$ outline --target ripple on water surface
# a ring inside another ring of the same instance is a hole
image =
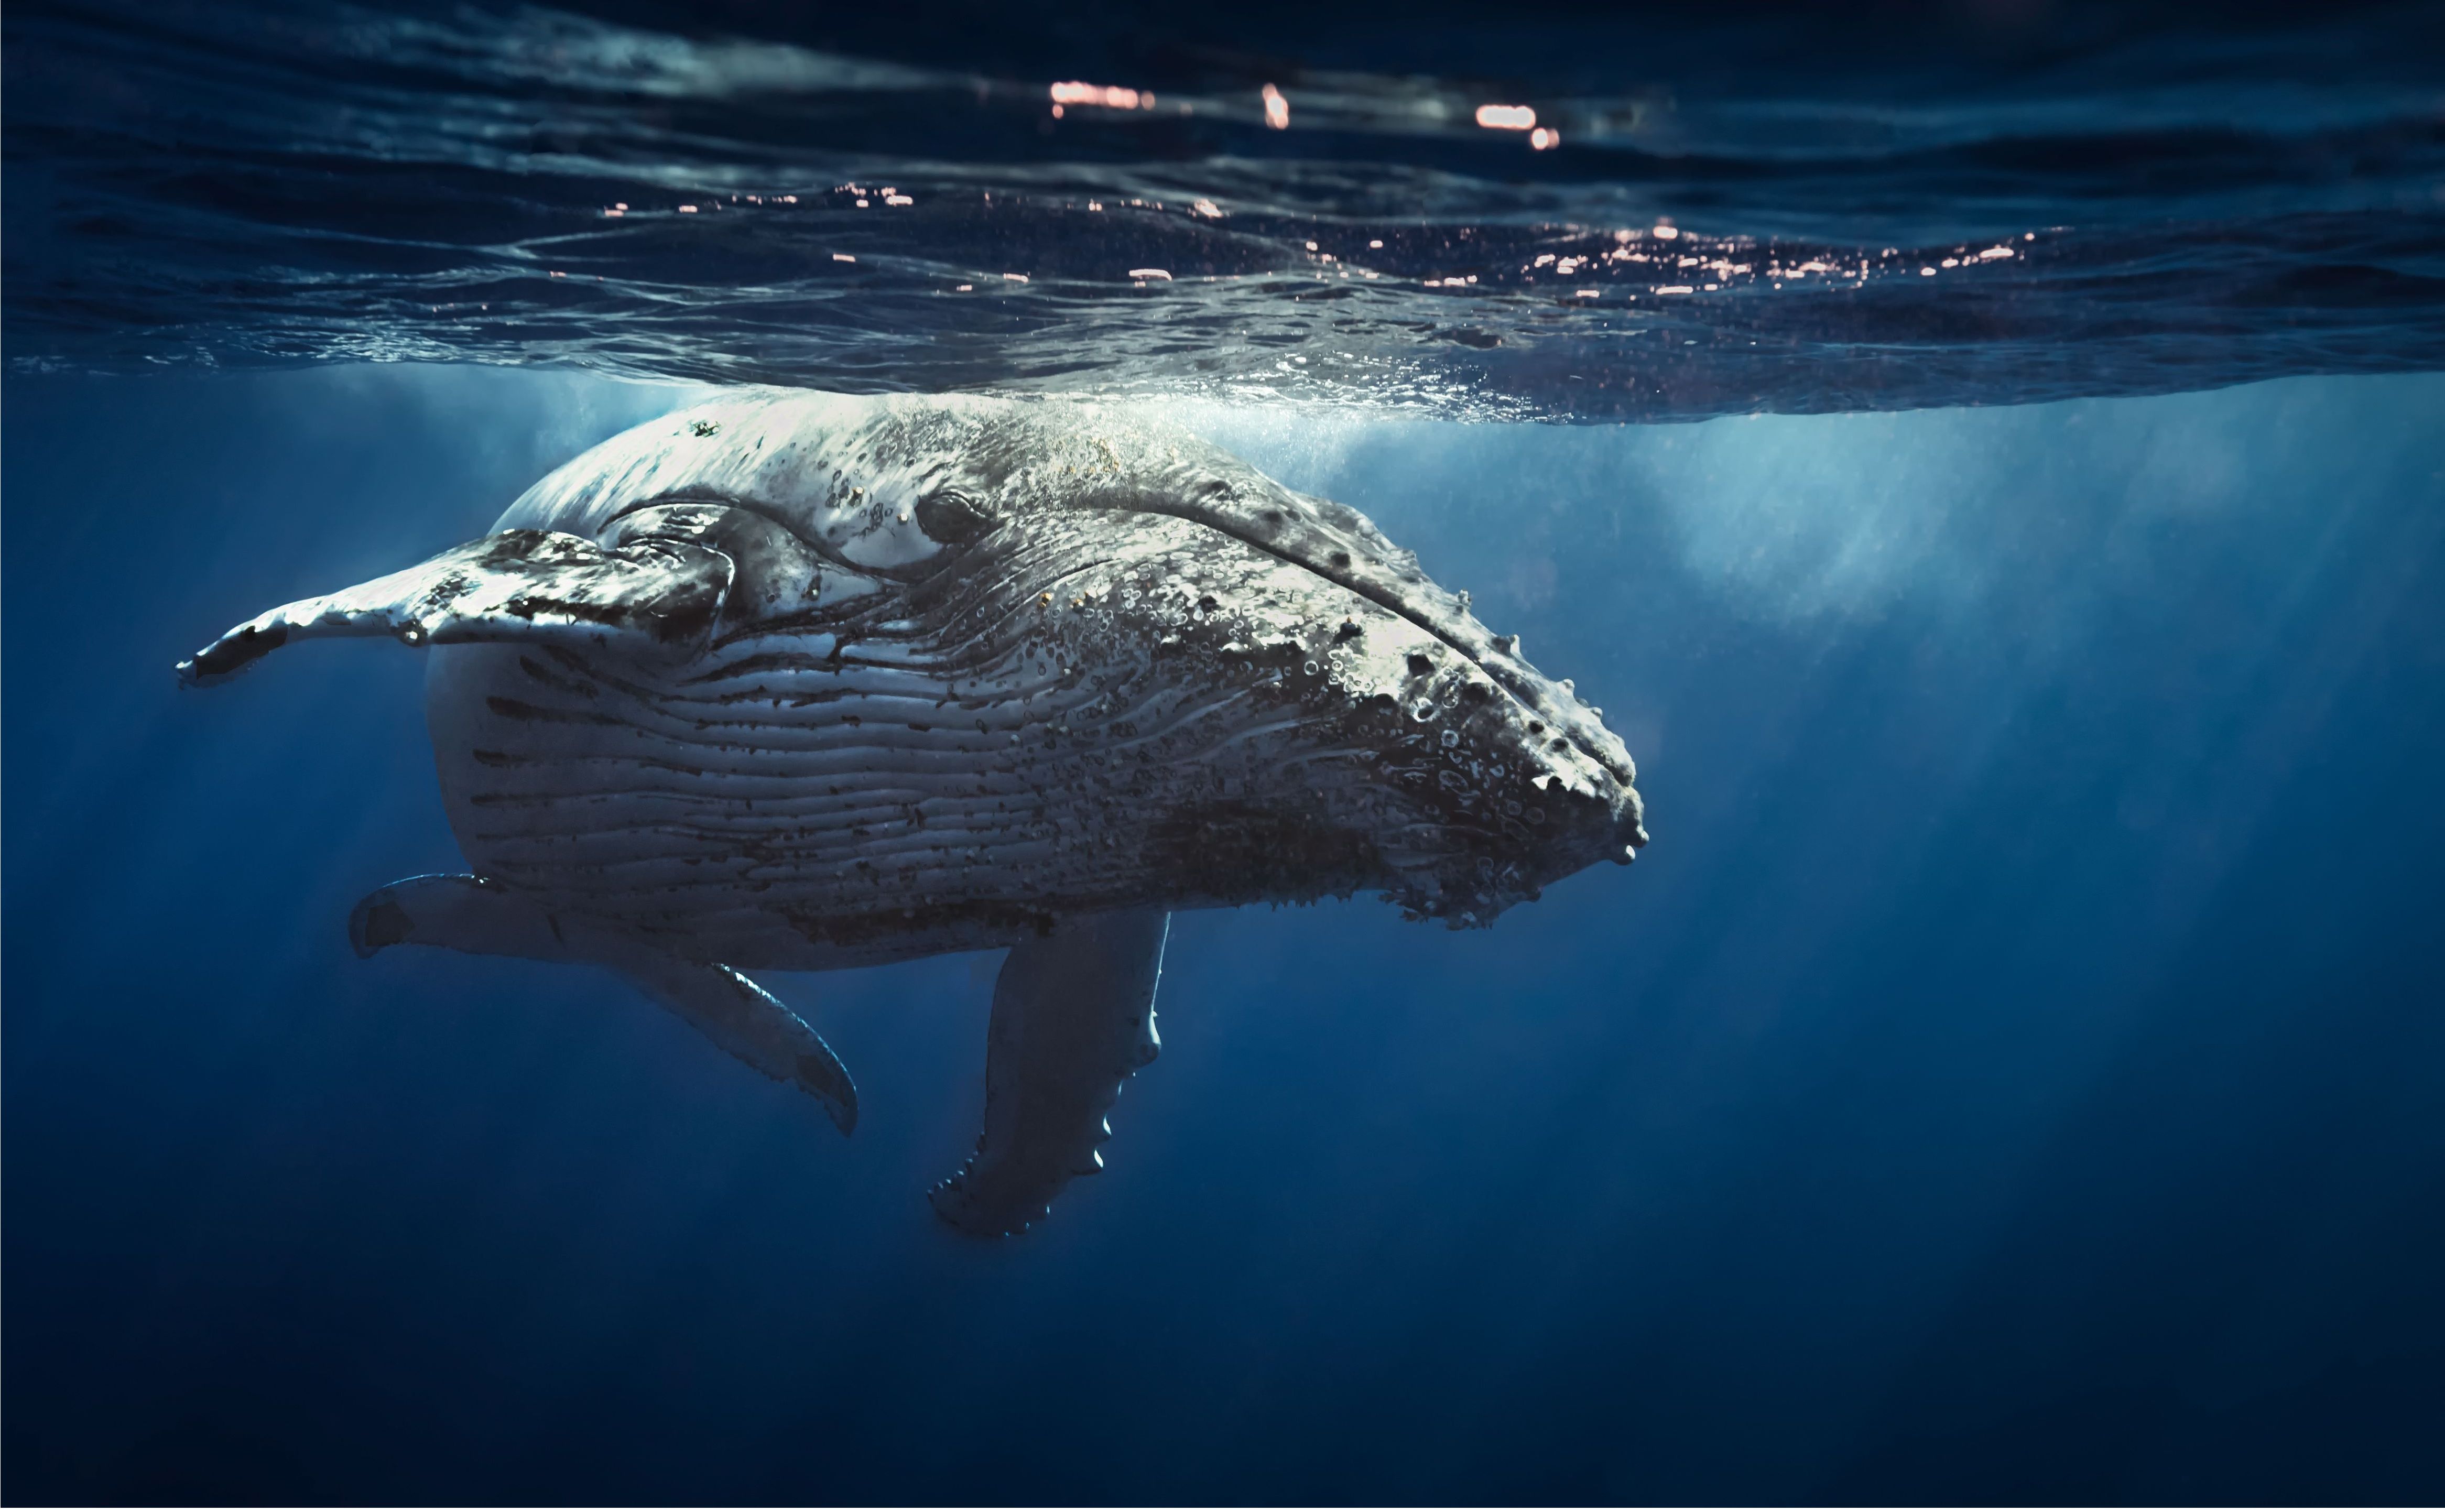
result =
[[[2444,29],[2413,9],[2226,23],[2221,32],[2072,8],[2045,38],[1876,48],[1797,10],[1772,26],[1444,17],[1399,27],[1361,19],[1209,36],[974,17],[908,36],[872,18],[793,24],[748,9],[559,10],[118,6],[21,6],[10,12],[7,292],[11,361],[22,369],[352,358],[572,363],[625,374],[878,389],[1008,388],[1199,393],[1521,419],[1641,419],[1997,402],[2209,386],[2288,374],[2430,368],[2445,359]]]

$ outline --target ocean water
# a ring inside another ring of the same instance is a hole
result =
[[[9,9],[0,476],[0,1494],[13,1502],[2433,1502],[2445,1495],[2445,48],[2425,8],[1888,7],[1849,29],[1794,11],[1375,16],[960,13],[955,25],[716,4],[541,9],[19,6]],[[1165,1052],[1115,1109],[1108,1167],[1017,1243],[961,1241],[923,1202],[974,1141],[993,958],[772,979],[859,1077],[853,1139],[605,974],[439,952],[349,953],[345,911],[371,886],[459,864],[436,792],[416,654],[387,643],[301,645],[228,688],[182,693],[171,663],[257,608],[376,575],[477,534],[533,478],[603,437],[741,378],[839,388],[1099,392],[1155,405],[1291,483],[1355,505],[1603,709],[1637,758],[1655,843],[1472,932],[1414,925],[1372,900],[1176,917],[1160,999]],[[1484,102],[1532,102],[1558,146],[1472,123]],[[1660,248],[1751,271],[1664,295]],[[1056,82],[1154,94],[1049,114]]]

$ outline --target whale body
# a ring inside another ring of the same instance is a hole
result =
[[[1596,861],[1629,862],[1647,840],[1632,758],[1594,708],[1538,671],[1354,510],[1292,491],[1149,412],[1067,401],[742,390],[632,429],[551,473],[513,504],[490,534],[395,574],[267,611],[179,664],[186,682],[216,683],[289,641],[383,635],[429,650],[427,717],[449,818],[472,871],[400,881],[366,897],[349,920],[360,954],[407,943],[611,967],[755,1068],[813,1094],[845,1131],[856,1121],[854,1082],[814,1030],[744,974],[876,964],[944,952],[1007,948],[989,1031],[985,1126],[974,1158],[932,1194],[937,1212],[969,1233],[1010,1234],[1039,1219],[1070,1178],[1097,1169],[1119,1086],[1158,1049],[1152,1009],[1169,911],[1378,892],[1414,917],[1470,928]]]

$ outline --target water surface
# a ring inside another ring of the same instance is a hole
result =
[[[1487,11],[1469,6],[1149,8],[1142,14],[953,5],[918,26],[891,9],[626,3],[567,8],[31,0],[7,17],[9,361],[21,369],[364,358],[570,364],[634,376],[782,382],[847,389],[1029,388],[1272,399],[1485,417],[1603,420],[2003,403],[2209,387],[2289,374],[2417,371],[2445,363],[2445,29],[2436,7],[2002,4]],[[1479,126],[1484,105],[1528,113],[1536,131]]]

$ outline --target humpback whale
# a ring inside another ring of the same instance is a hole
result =
[[[1596,861],[1630,862],[1647,839],[1631,755],[1567,681],[1549,681],[1353,509],[1295,492],[1149,411],[1048,399],[835,395],[750,388],[636,427],[566,464],[517,498],[489,534],[391,575],[266,611],[178,664],[189,685],[221,682],[284,644],[322,637],[390,637],[427,653],[427,719],[448,817],[471,871],[395,881],[355,905],[348,931],[361,956],[406,943],[608,967],[756,1070],[809,1092],[846,1133],[858,1116],[854,1081],[816,1031],[746,974],[870,965],[946,952],[1008,949],[992,998],[983,1128],[971,1159],[930,1194],[936,1212],[964,1232],[1006,1236],[1040,1220],[1070,1179],[1097,1170],[1120,1086],[1158,1053],[1153,1008],[1170,912],[1377,891],[1411,917],[1473,928]]]

